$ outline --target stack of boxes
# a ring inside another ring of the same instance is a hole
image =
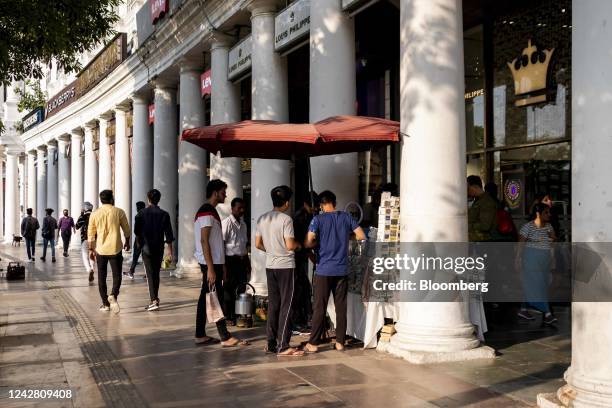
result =
[[[377,238],[377,242],[400,242],[400,237],[399,223],[400,215],[400,202],[399,197],[393,197],[390,192],[383,192],[381,196],[381,202],[378,214],[379,219],[378,223]]]

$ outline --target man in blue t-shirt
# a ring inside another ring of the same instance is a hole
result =
[[[348,244],[352,233],[357,240],[365,240],[365,234],[351,215],[343,211],[336,211],[336,195],[330,191],[324,191],[319,196],[322,213],[314,217],[310,224],[305,244],[308,249],[319,245],[319,251],[314,282],[314,306],[311,336],[304,348],[306,352],[317,352],[319,342],[325,332],[325,315],[330,293],[333,293],[336,312],[336,349],[343,352],[347,323],[348,255]]]

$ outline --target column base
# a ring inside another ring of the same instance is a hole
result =
[[[488,346],[481,346],[466,350],[452,351],[436,351],[438,352],[408,350],[396,344],[389,342],[378,342],[377,351],[381,352],[385,352],[404,359],[410,363],[415,364],[426,364],[452,362],[479,359],[491,359],[495,358],[495,350]]]
[[[537,395],[537,406],[541,408],[566,408],[566,406],[562,404],[554,393],[544,393]]]
[[[612,406],[612,395],[603,393],[606,391],[602,388],[600,392],[583,390],[578,391],[568,384],[560,387],[556,394],[552,393],[537,394],[537,406],[541,408],[565,408],[569,407],[582,408],[604,408]]]

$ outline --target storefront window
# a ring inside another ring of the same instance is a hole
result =
[[[493,28],[493,62],[494,145],[498,147],[531,143],[570,137],[571,90],[571,17],[569,0],[542,0],[529,3],[529,7],[522,7],[513,12],[495,17]]]
[[[468,152],[484,148],[485,126],[485,102],[484,98],[485,86],[483,47],[483,27],[481,25],[468,30],[464,34],[465,87],[466,134],[466,148]]]

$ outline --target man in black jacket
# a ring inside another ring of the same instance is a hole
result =
[[[40,227],[38,220],[33,216],[33,211],[31,207],[26,210],[27,216],[23,218],[21,225],[21,234],[25,239],[28,258],[28,261],[33,262],[35,259],[35,248],[36,232]]]
[[[159,310],[159,299],[158,295],[160,279],[160,271],[164,253],[164,243],[166,243],[170,257],[172,257],[172,243],[174,239],[169,213],[159,208],[158,204],[161,198],[161,194],[158,190],[154,189],[147,192],[148,206],[136,215],[134,231],[136,236],[136,245],[140,248],[147,276],[150,296],[150,303],[145,309],[149,311]]]
[[[136,244],[137,236],[133,239],[135,240],[132,255],[132,260],[129,272],[125,272],[122,274],[130,279],[134,279],[135,269],[138,263],[138,260],[141,255],[141,248]],[[146,205],[143,201],[137,201],[136,206],[137,216],[144,208],[145,210]]]
[[[47,246],[51,247],[52,262],[55,263],[56,262],[55,253],[55,241],[56,231],[58,228],[57,220],[52,216],[54,210],[48,207],[45,211],[47,215],[43,220],[42,230],[43,244],[43,255],[40,259],[44,262],[46,260]]]

